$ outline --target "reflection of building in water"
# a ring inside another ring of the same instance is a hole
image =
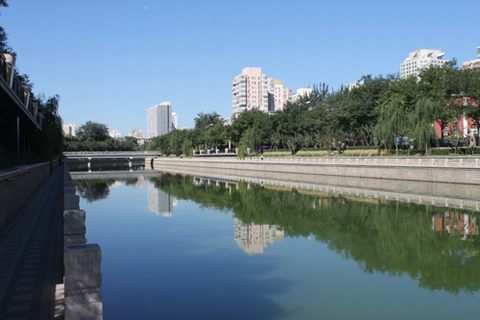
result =
[[[283,239],[284,237],[284,232],[278,226],[265,224],[265,225],[246,224],[234,217],[234,238],[237,244],[248,254],[254,254],[263,253],[265,248],[270,244]]]
[[[138,188],[143,187],[143,186],[145,182],[145,178],[144,176],[140,176],[137,178],[137,182],[134,184],[134,188]]]
[[[122,186],[122,182],[118,180],[117,180],[109,187],[114,188],[118,188]]]
[[[461,239],[466,239],[470,235],[478,235],[479,229],[477,223],[477,217],[462,213],[454,213],[447,211],[443,213],[437,213],[433,215],[432,220],[432,230],[439,232],[445,232],[453,236],[457,235],[461,235],[464,237]]]
[[[173,211],[173,207],[177,205],[177,199],[173,197],[169,194],[157,188],[151,183],[148,186],[148,207],[149,211],[155,214],[161,215],[168,218],[172,216]]]

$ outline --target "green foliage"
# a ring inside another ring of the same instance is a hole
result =
[[[46,102],[39,100],[39,112],[43,114],[43,120],[42,129],[39,133],[32,136],[33,142],[32,152],[37,156],[39,161],[51,160],[54,156],[59,156],[62,151],[63,145],[63,140],[62,121],[58,111],[58,103],[59,97],[57,96],[48,99]]]
[[[389,147],[395,144],[398,151],[398,144],[396,143],[396,139],[405,137],[408,133],[408,125],[409,127],[407,108],[403,97],[399,94],[394,94],[379,107],[379,119],[375,131],[378,138],[386,143],[384,144]]]
[[[77,130],[77,134],[78,138],[82,141],[104,141],[109,138],[109,134],[108,127],[104,124],[99,123],[91,121],[88,121]]]
[[[433,125],[435,121],[435,107],[433,102],[428,98],[421,98],[416,103],[414,112],[411,115],[411,122],[414,126],[412,132],[415,139],[415,144],[419,150],[423,150],[428,154],[428,147],[431,146],[431,142],[434,135]]]
[[[243,160],[244,158],[245,160],[246,153],[246,149],[245,145],[241,144],[240,144],[238,148],[238,155],[239,159]]]
[[[196,129],[205,129],[210,127],[221,121],[220,115],[216,112],[206,113],[200,112],[194,120]]]
[[[240,144],[244,146],[252,151],[257,149],[260,143],[260,137],[256,129],[254,128],[250,128],[246,130],[241,139]]]
[[[182,144],[182,151],[184,155],[188,157],[192,157],[193,155],[193,145],[191,140],[184,140]]]
[[[130,137],[126,137],[123,139],[118,140],[109,138],[103,141],[95,141],[89,140],[83,141],[75,137],[64,137],[64,151],[134,151],[140,149],[137,143],[135,138]]]

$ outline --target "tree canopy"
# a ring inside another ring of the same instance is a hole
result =
[[[109,134],[108,127],[104,124],[91,121],[87,121],[86,123],[78,128],[77,133],[78,138],[82,141],[104,141],[109,138]]]

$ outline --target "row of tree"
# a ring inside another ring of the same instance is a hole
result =
[[[136,139],[132,137],[125,137],[121,139],[114,139],[110,137],[108,128],[105,124],[89,121],[78,128],[76,137],[66,136],[64,140],[64,150],[67,151],[130,151],[137,150],[140,148],[137,143]]]
[[[426,151],[432,144],[436,143],[433,124],[437,122],[443,132],[449,131],[448,138],[459,144],[463,136],[458,127],[458,123],[463,116],[473,119],[476,126],[480,128],[480,70],[468,70],[458,69],[453,61],[439,68],[430,68],[424,71],[418,79],[413,77],[401,79],[396,76],[379,77],[365,76],[358,82],[356,87],[349,89],[344,87],[332,92],[326,84],[315,86],[312,94],[306,96],[295,102],[289,102],[283,110],[270,115],[254,110],[244,112],[230,124],[226,124],[217,113],[200,113],[195,120],[195,129],[178,130],[154,139],[148,148],[159,150],[166,154],[189,155],[193,150],[225,148],[231,143],[232,147],[255,150],[283,148],[291,150],[293,154],[301,148],[329,148],[343,144],[354,146],[382,146],[393,149],[408,142],[418,150]]]

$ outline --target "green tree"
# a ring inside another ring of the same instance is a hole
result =
[[[108,127],[104,124],[99,123],[91,121],[87,121],[84,125],[80,126],[77,132],[77,135],[81,141],[106,141],[109,137]]]
[[[428,153],[428,148],[431,144],[431,140],[434,133],[434,129],[433,125],[435,121],[435,106],[433,102],[428,98],[421,98],[416,103],[414,112],[411,115],[411,123],[414,123],[414,127],[412,132],[418,149],[420,150],[424,150],[426,155]]]
[[[380,106],[378,122],[375,129],[377,138],[385,142],[386,148],[395,145],[397,156],[399,147],[397,139],[405,137],[407,135],[409,127],[407,110],[406,110],[404,98],[399,94],[394,94]]]
[[[37,135],[33,136],[34,141],[33,150],[40,158],[39,160],[49,160],[58,155],[62,152],[63,144],[62,120],[58,112],[58,105],[59,97],[55,96],[45,101],[39,101],[39,111],[43,116],[42,130]]]
[[[258,146],[259,147],[261,142],[259,134],[255,128],[249,128],[243,135],[241,139],[240,144],[241,144],[248,148],[252,151],[258,150]]]
[[[219,114],[215,112],[206,113],[202,112],[198,114],[197,115],[194,120],[196,130],[197,129],[205,129],[216,124],[217,122],[221,122],[221,118]]]

